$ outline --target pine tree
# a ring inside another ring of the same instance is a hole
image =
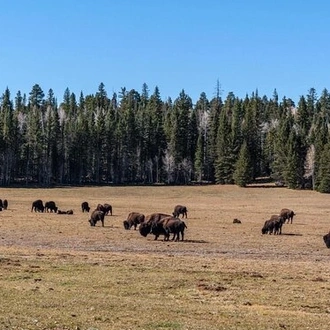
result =
[[[221,99],[218,94],[217,97],[211,100],[210,107],[209,118],[207,122],[207,129],[206,152],[206,160],[205,177],[207,181],[214,182],[216,181],[215,172],[215,166],[217,155],[217,143],[218,135],[217,137],[218,132],[220,116],[221,110],[222,112],[223,104]]]
[[[319,178],[319,182],[317,186],[317,191],[321,192],[322,193],[330,193],[330,169],[329,165],[330,161],[330,145],[328,142],[324,147],[322,152],[321,155],[318,172]]]
[[[10,99],[10,92],[7,86],[2,98],[2,103],[0,109],[0,120],[1,138],[0,142],[1,162],[1,180],[2,184],[7,185],[10,183],[14,169],[16,159],[15,154],[16,139],[17,133],[16,135],[17,124],[13,112],[13,105]]]
[[[44,93],[41,88],[38,84],[35,84],[32,89],[30,93],[29,102],[30,108],[35,108],[39,109],[42,107],[44,100]]]
[[[217,183],[224,184],[233,184],[233,174],[234,170],[235,162],[233,158],[232,147],[232,137],[231,126],[227,115],[225,111],[221,111],[219,126],[217,137],[217,157],[215,163],[215,178]]]
[[[242,146],[240,150],[238,159],[236,163],[235,170],[233,176],[235,183],[236,184],[241,187],[245,187],[248,183],[250,183],[252,179],[252,175],[251,158],[249,152],[248,146],[246,141],[244,141]]]

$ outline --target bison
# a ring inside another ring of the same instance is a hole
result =
[[[98,221],[101,221],[102,225],[103,228],[104,226],[104,219],[105,213],[102,211],[98,210],[94,210],[91,215],[89,222],[91,226],[95,226]]]
[[[44,207],[47,213],[48,212],[54,212],[56,213],[58,209],[58,208],[55,203],[54,201],[49,201],[47,202],[46,202]]]
[[[67,214],[72,215],[73,214],[73,210],[71,209],[66,211],[62,210],[58,210],[57,213],[58,214]]]
[[[136,230],[137,226],[142,223],[143,223],[145,219],[145,215],[137,212],[130,212],[126,220],[123,221],[124,228],[127,230],[128,230],[132,227],[134,227],[134,230]]]
[[[165,218],[164,222],[163,223],[163,227],[166,234],[165,235],[165,239],[163,240],[169,240],[169,237],[172,232],[173,236],[172,240],[179,241],[180,239],[180,233],[182,242],[184,239],[184,232],[187,227],[185,223],[185,222],[177,218],[172,217],[170,218]]]
[[[159,221],[164,218],[171,217],[170,215],[162,213],[154,213],[145,217],[145,221],[144,222],[140,224],[139,229],[140,234],[145,237],[149,234],[151,233],[152,226]],[[159,235],[155,235],[155,239],[156,241]]]
[[[7,199],[4,199],[3,202],[3,207],[6,211],[8,207],[8,203]]]
[[[285,221],[284,218],[279,215],[272,215],[270,219],[265,221],[264,225],[262,229],[262,234],[273,234],[271,233],[278,234],[278,235],[282,233],[282,225],[283,225]]]
[[[105,203],[103,206],[104,208],[105,215],[109,215],[109,212],[111,216],[112,214],[112,206],[109,204]]]
[[[84,201],[86,202],[82,202],[81,206],[82,212],[86,212],[84,211],[89,212],[90,210],[90,208],[88,202]]]
[[[181,220],[172,216],[171,216],[160,219],[158,222],[152,222],[150,232],[155,235],[155,240],[157,240],[160,235],[164,235],[164,241],[170,240],[169,239],[171,232],[173,235],[172,241],[173,240],[179,241],[181,232],[182,240],[184,239],[184,229],[187,228],[184,222]]]
[[[35,201],[32,204],[31,213],[32,211],[39,212],[44,212],[44,210],[45,208],[41,199],[39,199]]]
[[[284,218],[284,223],[287,219],[287,223],[289,223],[289,221],[292,225],[293,218],[295,214],[293,210],[285,208],[283,208],[280,212],[280,216]]]
[[[329,233],[323,236],[323,240],[326,245],[327,248],[330,248],[330,231]]]
[[[176,205],[172,214],[173,214],[174,217],[178,218],[180,214],[182,214],[182,218],[187,218],[187,211],[188,213],[186,206],[180,205]]]

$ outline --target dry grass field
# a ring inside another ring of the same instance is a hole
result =
[[[284,188],[266,187],[243,187],[214,185],[183,187],[102,187],[35,189],[0,189],[0,198],[9,200],[9,209],[0,212],[0,329],[108,330],[153,329],[201,330],[226,329],[328,329],[330,322],[330,254],[321,237],[330,230],[330,195],[309,191],[295,191]],[[162,237],[156,242],[152,236],[142,237],[137,230],[125,230],[122,223],[131,210],[147,214],[158,212],[171,213],[175,204],[185,204],[188,209],[187,229],[184,242],[164,242]],[[262,235],[261,231],[264,221],[284,207],[292,208],[296,213],[293,224],[284,224],[282,235]],[[93,209],[99,203],[110,203],[113,207],[113,216],[106,216],[105,227],[88,225],[88,213],[82,213],[80,207],[81,201],[88,201]],[[39,198],[45,201],[54,200],[61,210],[74,209],[73,215],[31,212],[31,202]],[[233,224],[233,218],[241,219],[242,224]]]

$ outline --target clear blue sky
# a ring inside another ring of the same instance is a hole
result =
[[[330,1],[284,0],[269,1],[265,0],[206,0],[202,1],[192,0],[53,0],[0,0],[0,94],[8,85],[13,100],[18,90],[28,95],[34,84],[39,84],[45,93],[52,87],[60,103],[67,87],[78,96],[81,90],[85,95],[96,93],[99,85],[103,81],[109,97],[123,87],[141,92],[143,82],[147,84],[152,95],[156,85],[160,88],[161,99],[177,98],[182,89],[196,102],[203,91],[210,100],[214,96],[218,79],[225,98],[230,91],[242,98],[258,89],[260,96],[272,97],[275,87],[280,97],[290,97],[297,103],[301,95],[306,95],[311,87],[315,88],[319,96],[324,88],[330,89]]]

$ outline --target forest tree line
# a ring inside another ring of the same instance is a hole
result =
[[[269,177],[294,189],[307,187],[322,192],[330,192],[330,144],[329,137],[330,93],[324,88],[319,98],[314,88],[310,88],[307,95],[301,96],[297,105],[289,98],[279,100],[276,89],[271,98],[259,96],[257,91],[241,100],[231,92],[223,99],[218,85],[214,97],[209,100],[204,92],[194,105],[191,98],[182,90],[176,99],[162,100],[157,86],[151,95],[147,85],[143,84],[141,91],[121,89],[119,93],[108,96],[104,84],[100,83],[96,94],[84,96],[82,91],[78,97],[67,88],[64,93],[62,102],[58,103],[51,88],[46,95],[39,85],[35,84],[28,96],[18,91],[13,100],[7,87],[0,100],[0,185],[20,184],[46,186],[65,184],[73,185],[96,184],[188,184],[194,182],[205,182],[223,184],[234,184],[244,187],[260,177]]]

